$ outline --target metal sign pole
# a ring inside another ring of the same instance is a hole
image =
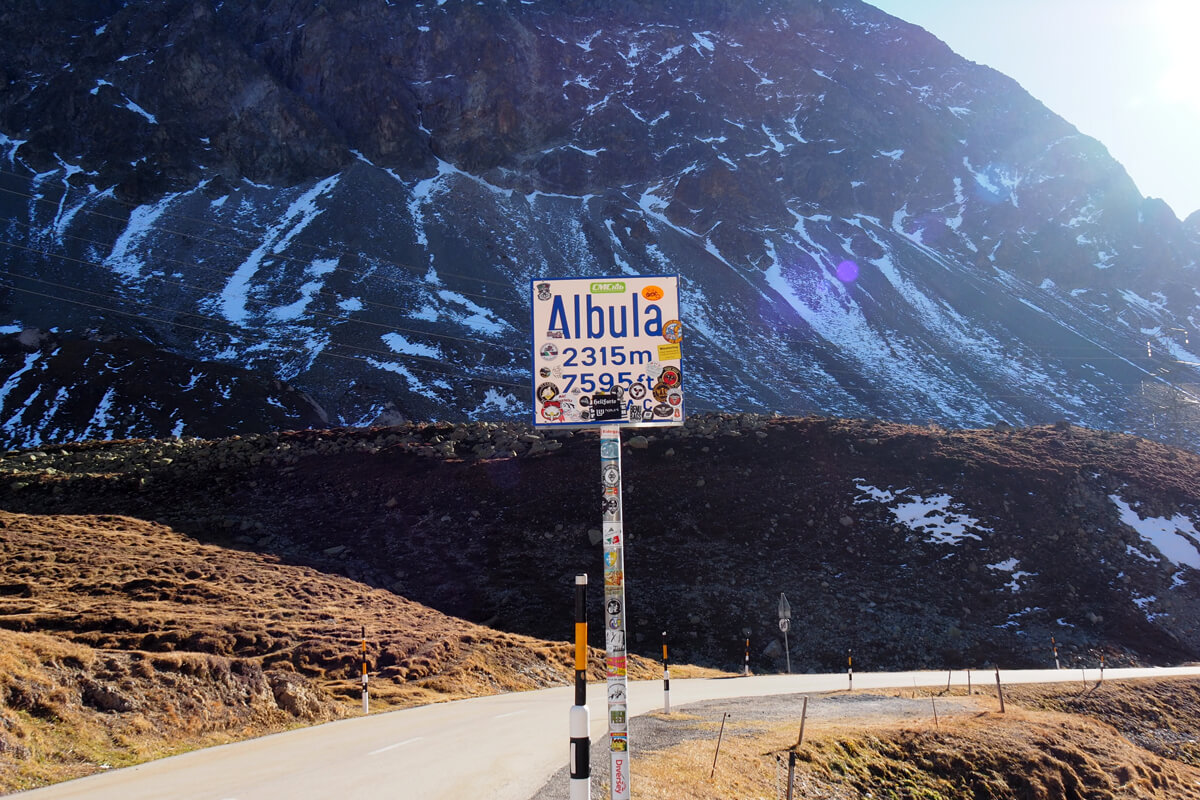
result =
[[[785,652],[787,668],[787,673],[790,674],[790,649],[788,645],[787,635],[790,625],[791,610],[785,594],[781,593],[778,609],[779,623],[780,629],[784,636],[785,644],[784,648]]]
[[[624,542],[621,491],[620,427],[604,425],[601,429],[601,463],[606,656],[609,746],[611,759],[610,800],[630,800],[630,750],[627,722],[627,659],[623,548]]]

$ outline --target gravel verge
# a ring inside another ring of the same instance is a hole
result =
[[[790,694],[706,701],[672,708],[672,715],[653,712],[630,719],[629,727],[635,765],[639,756],[671,748],[687,740],[711,739],[715,748],[720,723],[726,713],[724,738],[757,736],[778,723],[796,721],[798,735],[804,694]],[[928,695],[915,698],[893,694],[808,694],[807,720],[811,723],[830,722],[848,723],[861,719],[866,724],[933,718],[933,708]],[[603,790],[608,781],[609,763],[607,743],[601,736],[590,748],[592,798],[608,797]],[[563,766],[529,800],[561,800],[569,795],[570,781],[569,766]],[[957,696],[935,698],[938,715],[979,712],[982,694],[971,697]],[[568,747],[564,724],[564,755]],[[592,708],[593,717],[604,709]]]

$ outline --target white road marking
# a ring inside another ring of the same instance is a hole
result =
[[[494,716],[493,719],[502,719],[502,718],[514,716],[526,713],[523,709],[519,711],[516,711],[498,715]]]
[[[369,756],[374,756],[421,740],[425,737],[417,737],[392,744],[368,753]]]

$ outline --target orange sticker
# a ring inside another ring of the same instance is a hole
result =
[[[654,302],[663,298],[664,294],[663,290],[659,287],[655,285],[648,285],[642,289],[641,294],[647,301]]]

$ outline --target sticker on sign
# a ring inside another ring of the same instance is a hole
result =
[[[532,280],[531,285],[532,319],[532,379],[533,421],[536,426],[575,427],[600,424],[636,427],[657,427],[682,424],[684,419],[682,354],[684,337],[678,298],[678,276],[622,276]]]

